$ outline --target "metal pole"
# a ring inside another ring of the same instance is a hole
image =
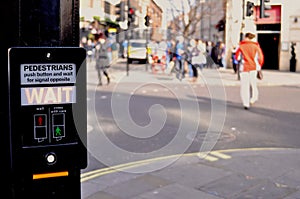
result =
[[[245,21],[245,0],[243,0],[242,5],[242,21],[240,33],[240,41],[244,40],[243,39],[243,31],[245,24],[244,25]],[[240,79],[239,64],[237,67],[237,77],[239,81]]]
[[[211,12],[212,14],[211,2],[209,2],[208,6],[209,4],[209,40],[212,41],[211,32],[211,24],[212,26],[211,21]]]
[[[126,67],[126,73],[128,77],[129,75],[129,62],[128,58],[129,54],[129,45],[128,32],[128,28],[127,31],[125,33],[125,39],[127,42],[127,52]]]
[[[127,76],[129,76],[129,57],[128,59],[129,55],[129,39],[130,41],[129,36],[128,34],[130,30],[130,26],[128,14],[130,6],[130,0],[127,0],[127,16],[126,14],[127,20],[127,30],[125,34],[127,42],[127,57],[126,66]]]
[[[201,34],[201,37],[199,37],[203,39],[204,38],[203,35],[203,25],[204,21],[203,6],[203,2],[204,4],[203,0],[200,1],[201,9],[201,25],[200,23],[201,27],[200,26],[201,32],[200,30]]]
[[[242,5],[242,21],[240,33],[240,41],[244,40],[243,39],[243,31],[245,24],[245,0],[243,0]]]
[[[148,59],[148,55],[149,57],[148,52],[148,45],[149,41],[148,34],[148,26],[146,29],[146,71],[148,71],[148,63],[149,65]]]

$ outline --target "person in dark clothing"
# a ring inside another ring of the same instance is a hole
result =
[[[221,67],[227,68],[226,67],[225,63],[226,64],[224,61],[225,55],[225,44],[222,42],[218,42],[217,47],[218,45],[218,65]]]
[[[110,62],[108,54],[108,51],[109,45],[104,34],[100,33],[99,37],[98,42],[95,48],[96,49],[95,53],[96,63],[96,68],[98,75],[98,85],[102,85],[102,73],[106,76],[107,80],[107,84],[111,83],[110,82],[110,78],[107,69],[109,68]]]
[[[210,55],[215,64],[218,64],[218,46],[214,43],[212,43],[211,55],[210,53]]]
[[[233,69],[235,74],[238,72],[238,61],[235,57],[236,52],[236,48],[234,45],[231,53],[231,61]]]

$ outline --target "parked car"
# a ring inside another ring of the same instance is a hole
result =
[[[133,40],[129,40],[128,51],[128,62],[131,63],[134,61],[137,61],[141,63],[146,63],[148,57],[147,50],[147,44],[146,40],[140,39],[135,39]]]

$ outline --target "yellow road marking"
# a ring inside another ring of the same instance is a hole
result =
[[[231,159],[231,156],[225,154],[217,151],[210,152],[211,155],[218,157],[222,159]]]
[[[219,159],[217,158],[212,156],[206,155],[204,158],[205,160],[213,162],[213,161],[217,161]]]
[[[114,166],[109,167],[96,170],[95,170],[81,174],[81,177],[85,177],[96,173],[109,171],[110,170],[121,170],[122,168],[126,168],[133,165],[137,165],[137,166],[141,164],[154,162],[156,161],[168,159],[174,158],[178,158],[180,156],[185,156],[185,155],[185,154],[178,154],[180,155],[175,155],[165,156],[149,159],[143,160],[127,163]],[[193,154],[186,154],[187,155],[189,156],[193,156]]]
[[[120,168],[122,169],[117,170],[112,168],[113,167],[108,167],[106,171],[102,171],[102,172],[95,173],[92,175],[87,175],[83,177],[81,175],[81,182],[84,182],[91,179],[104,175],[117,172],[122,171],[120,170],[125,171],[127,169],[128,169],[144,165],[145,165],[149,163],[144,163],[140,164],[135,164],[128,166]]]
[[[252,151],[271,151],[283,149],[286,150],[295,150],[295,148],[242,148],[238,149],[232,149],[218,150],[210,152],[199,152],[183,154],[177,154],[173,155],[165,156],[149,159],[138,161],[127,163],[109,167],[96,170],[95,170],[81,174],[81,182],[83,182],[94,178],[100,176],[108,174],[113,173],[132,168],[137,167],[158,161],[163,160],[174,158],[193,156],[197,156],[206,160],[211,161],[217,161],[218,157],[224,159],[228,159],[233,158],[229,155],[223,153],[227,153],[237,152]]]
[[[208,155],[208,153],[203,153],[199,152],[201,153],[197,153],[197,156],[201,159],[203,159],[209,161],[217,161],[218,159],[218,158]]]

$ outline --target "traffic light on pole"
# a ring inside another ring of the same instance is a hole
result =
[[[147,14],[144,18],[145,20],[145,26],[149,27],[150,25],[150,18]]]
[[[118,4],[116,4],[115,9],[116,21],[121,22],[121,21],[125,21],[125,3],[126,2],[122,1]]]
[[[247,1],[246,6],[246,16],[252,16],[254,11],[253,12],[254,7],[254,3],[249,1]]]
[[[128,22],[129,20],[132,24],[135,20],[135,8],[131,7],[128,9]]]
[[[266,5],[265,3],[269,3],[271,1],[269,0],[260,0],[260,18],[266,18],[270,17],[270,14],[269,14],[264,11],[269,10],[271,10],[271,6],[270,5]]]
[[[218,30],[220,32],[225,30],[226,21],[223,19],[219,20],[219,21],[216,26],[216,27]]]

